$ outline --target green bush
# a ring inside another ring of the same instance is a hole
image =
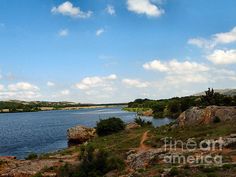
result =
[[[152,125],[152,122],[148,121],[144,121],[146,120],[139,118],[141,117],[136,117],[134,120],[134,122],[143,127],[144,126],[148,125]]]
[[[213,120],[213,123],[217,123],[221,122],[221,119],[219,117],[215,116]]]
[[[224,164],[222,167],[224,170],[233,168],[234,166],[231,164]]]
[[[115,133],[125,129],[125,125],[123,121],[119,118],[118,118],[113,117],[108,119],[102,120],[101,120],[98,122],[97,123],[96,129],[97,133],[99,136],[103,136]]]
[[[81,163],[79,165],[75,166],[69,165],[67,164],[59,169],[58,177],[101,177],[103,176],[110,171],[115,170],[123,170],[125,166],[125,164],[123,160],[116,156],[104,150],[96,149],[92,146],[90,145],[84,146],[86,145],[82,145],[81,148],[80,159]]]
[[[174,167],[170,170],[169,175],[172,176],[177,176],[179,173],[178,168]]]
[[[29,154],[26,158],[26,160],[33,160],[38,158],[38,155],[34,153]]]

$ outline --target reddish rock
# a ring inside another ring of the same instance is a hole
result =
[[[81,125],[68,129],[67,134],[68,140],[70,144],[80,144],[85,142],[91,139],[91,138],[95,137],[96,134],[96,130],[93,128],[89,128],[84,126],[80,126]]]
[[[193,107],[187,110],[180,115],[177,120],[178,125],[182,127],[185,126],[192,125],[209,124],[213,122],[215,117],[218,117],[220,120],[221,121],[236,120],[236,107],[217,106],[209,106],[203,109],[198,107]]]

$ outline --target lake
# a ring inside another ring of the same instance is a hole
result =
[[[77,125],[82,125],[90,127],[94,127],[99,119],[105,119],[111,117],[119,117],[126,122],[130,122],[134,120],[136,113],[123,111],[121,107],[117,107],[113,108],[107,108],[85,109],[76,110],[60,111],[31,112],[23,113],[8,113],[0,114],[0,156],[16,156],[19,160],[25,157],[29,154],[33,152],[38,154],[56,151],[67,147],[67,136],[66,138],[67,129],[73,127]],[[173,120],[167,118],[163,119],[153,119],[149,117],[142,117],[151,121],[152,121],[154,126],[159,126],[167,124]]]

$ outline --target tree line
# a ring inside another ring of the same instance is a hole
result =
[[[221,106],[236,106],[236,96],[228,96],[217,93],[212,89],[209,88],[206,92],[205,90],[205,95],[199,96],[173,97],[175,98],[167,99],[156,100],[144,99],[136,99],[135,101],[128,103],[128,108],[147,108],[152,109],[154,117],[158,118],[169,117],[176,118],[184,111],[190,108],[191,107],[196,106],[204,108],[204,107],[212,105]]]

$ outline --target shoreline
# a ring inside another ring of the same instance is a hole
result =
[[[23,111],[22,110],[12,111],[6,110],[6,109],[2,111],[0,111],[0,114],[15,113],[20,113],[35,112],[51,111],[67,110],[73,110],[88,109],[104,108],[111,108],[116,107],[123,106],[125,105],[110,105],[108,106],[86,106],[70,107],[59,108],[49,107],[39,107],[39,110]]]

